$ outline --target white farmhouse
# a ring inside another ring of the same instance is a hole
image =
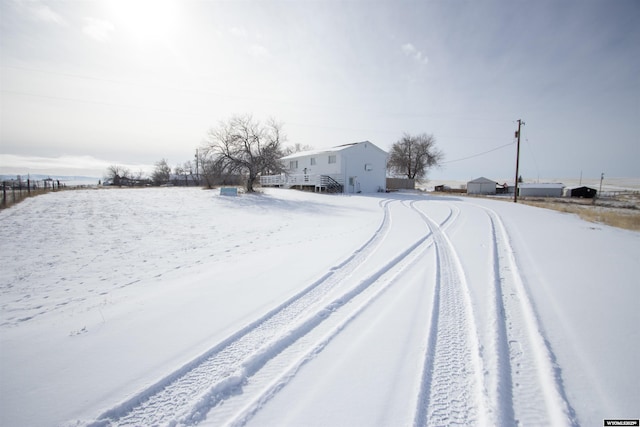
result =
[[[278,186],[288,188],[292,187],[309,188],[315,191],[321,191],[347,193],[368,193],[386,191],[386,171],[387,153],[368,141],[335,146],[327,149],[299,152],[281,158],[286,171],[283,175],[261,176],[260,183],[264,186]]]

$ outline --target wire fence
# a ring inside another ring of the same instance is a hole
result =
[[[0,208],[6,208],[25,199],[25,198],[41,194],[48,192],[61,190],[66,188],[66,184],[58,180],[50,179],[36,180],[29,179],[25,180],[19,179],[15,179],[2,181],[1,185],[2,199],[0,204]]]
[[[599,196],[600,197],[604,198],[606,197],[610,198],[614,198],[622,196],[631,196],[640,197],[640,191],[630,190],[617,190],[615,191],[602,191]]]

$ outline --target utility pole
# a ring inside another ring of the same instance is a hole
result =
[[[198,150],[196,147],[195,157],[196,175],[196,179],[198,180],[198,184],[200,184],[199,173],[199,161]]]
[[[604,173],[605,172],[601,173],[600,184],[599,190],[598,197],[601,197],[602,191],[602,185],[604,177]]]
[[[520,119],[518,119],[518,129],[515,134],[517,138],[517,145],[516,168],[515,176],[514,199],[514,203],[517,203],[518,189],[519,167],[519,161],[520,143],[521,125],[522,125],[526,124]]]

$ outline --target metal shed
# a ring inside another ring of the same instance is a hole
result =
[[[467,183],[467,194],[496,194],[496,181],[493,181],[484,177],[481,177],[468,182]]]
[[[570,197],[589,198],[593,198],[597,195],[597,190],[586,186],[580,186],[582,187],[571,188],[566,191],[566,196]]]
[[[524,183],[518,185],[518,195],[524,197],[562,197],[563,193],[564,185],[560,183]]]

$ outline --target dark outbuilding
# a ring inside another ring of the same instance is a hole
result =
[[[593,198],[597,195],[597,190],[589,187],[583,186],[582,187],[572,188],[570,191],[570,197],[589,198]]]

